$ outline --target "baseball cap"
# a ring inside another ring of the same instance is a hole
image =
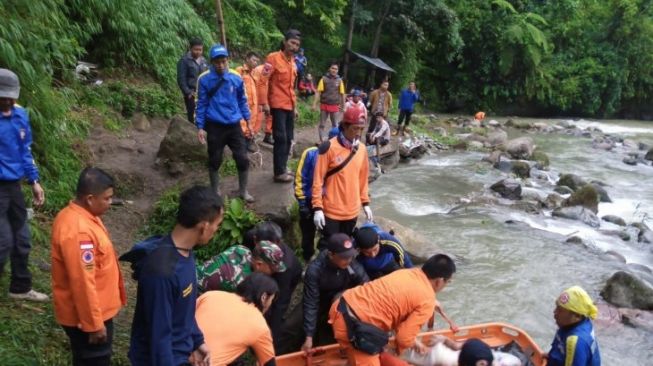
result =
[[[284,39],[287,40],[292,39],[296,39],[300,40],[301,38],[301,33],[299,30],[293,29],[289,29],[284,35]]]
[[[281,248],[277,245],[271,242],[266,240],[261,240],[255,247],[252,253],[252,257],[260,259],[269,264],[275,272],[282,272],[286,271],[286,266],[283,261],[284,257],[284,254]]]
[[[20,85],[18,77],[15,73],[8,69],[0,68],[0,98],[18,99],[20,92]]]
[[[374,247],[378,243],[379,237],[377,231],[370,227],[364,227],[357,230],[354,234],[354,240],[357,247],[363,249],[368,249]]]
[[[460,366],[475,366],[478,361],[484,360],[488,362],[488,365],[491,365],[494,359],[492,352],[488,345],[481,341],[482,340],[472,338],[466,341],[463,345],[461,351],[459,355],[458,364]]]
[[[350,258],[356,256],[358,253],[352,242],[351,238],[347,235],[343,233],[337,233],[330,236],[327,242],[327,250],[336,255],[346,258]]]
[[[356,106],[352,106],[347,108],[343,116],[342,122],[348,124],[365,125],[365,113],[361,109]]]
[[[214,59],[220,57],[228,57],[229,55],[227,50],[224,46],[220,44],[215,44],[217,45],[212,46],[209,53],[210,57],[210,59]]]

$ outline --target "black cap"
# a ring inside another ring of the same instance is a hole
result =
[[[487,344],[478,339],[469,339],[463,344],[459,357],[458,362],[459,366],[475,366],[477,362],[483,360],[487,361],[490,366],[494,360],[493,355],[491,350]]]
[[[354,234],[354,238],[355,244],[358,248],[363,249],[368,249],[374,247],[378,243],[379,239],[378,234],[374,228],[370,227],[364,227],[357,230]]]
[[[346,258],[350,258],[356,256],[358,253],[352,242],[351,238],[347,235],[343,233],[337,233],[330,236],[328,240],[327,246],[327,250],[336,255]]]
[[[299,30],[293,29],[289,29],[284,35],[284,39],[286,40],[293,39],[301,40],[301,33]]]

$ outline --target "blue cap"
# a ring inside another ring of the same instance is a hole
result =
[[[351,96],[361,96],[362,93],[361,93],[360,89],[354,89],[351,94]]]
[[[339,129],[338,127],[334,127],[329,131],[328,136],[329,140],[330,139],[338,135],[340,130]]]
[[[215,44],[217,45],[212,46],[209,53],[210,57],[210,59],[214,59],[220,57],[228,57],[229,55],[227,50],[224,46],[220,44]]]

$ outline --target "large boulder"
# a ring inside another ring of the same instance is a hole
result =
[[[600,221],[598,217],[592,211],[581,206],[573,206],[571,207],[563,207],[555,209],[551,214],[555,217],[560,217],[575,220],[581,221],[586,224],[592,227],[600,227]]]
[[[490,189],[500,194],[504,198],[515,200],[521,199],[521,192],[522,188],[519,182],[513,179],[504,179],[497,182],[490,186]]]
[[[411,256],[415,263],[423,263],[432,255],[443,252],[435,245],[433,240],[428,240],[420,234],[411,229],[404,226],[392,220],[383,217],[375,216],[375,223],[381,227],[385,231],[393,231],[396,238],[400,241],[404,248]]]
[[[599,197],[599,201],[602,202],[612,202],[612,201],[608,194],[606,189],[603,187],[606,185],[600,184],[601,183],[596,181],[592,181],[589,185],[593,187],[597,193]]]
[[[601,292],[601,296],[608,302],[617,306],[645,310],[653,310],[653,287],[648,283],[631,273],[623,271],[618,271],[608,280]]]
[[[556,186],[554,189],[554,193],[555,192],[562,195],[572,194],[574,191],[570,188],[564,185],[560,186]]]
[[[529,178],[530,176],[530,166],[527,162],[523,161],[513,161],[511,170],[514,175],[520,178]]]
[[[591,210],[592,212],[597,213],[598,211],[599,196],[596,190],[593,186],[589,185],[585,185],[571,194],[571,195],[566,202],[566,206],[582,206]]]
[[[168,162],[205,162],[207,158],[206,147],[199,143],[197,137],[197,128],[186,120],[180,116],[175,116],[171,121],[166,134],[160,145],[157,157],[162,160]]]
[[[487,143],[491,146],[496,146],[507,143],[508,137],[508,136],[506,132],[500,129],[493,129],[495,130],[490,130],[487,135]]]
[[[528,160],[532,156],[535,146],[533,139],[530,137],[526,136],[513,139],[506,142],[506,151],[512,158],[517,159],[524,159]]]
[[[530,159],[531,160],[537,162],[537,166],[541,169],[547,169],[550,164],[550,160],[547,154],[541,151],[535,150],[537,151],[534,151]]]
[[[573,174],[562,174],[559,179],[556,185],[559,186],[566,186],[574,191],[587,184],[585,180],[577,175]]]

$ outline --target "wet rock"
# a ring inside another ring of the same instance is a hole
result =
[[[204,163],[207,158],[206,147],[200,144],[197,139],[197,128],[180,116],[175,116],[171,121],[166,134],[160,145],[157,157],[165,161],[188,162],[199,162]]]
[[[540,170],[535,167],[531,167],[529,173],[530,178],[535,179],[542,182],[549,182],[549,175],[544,171]]]
[[[411,259],[416,259],[416,264],[423,263],[431,256],[438,253],[442,253],[441,249],[434,247],[433,240],[428,240],[420,234],[411,229],[400,224],[392,220],[383,217],[375,216],[375,222],[385,231],[394,231],[394,235],[398,238],[403,246],[411,255]]]
[[[639,142],[638,145],[638,149],[643,151],[647,151],[652,148],[647,144],[642,142]]]
[[[599,201],[602,202],[612,202],[612,201],[604,187],[606,186],[604,183],[596,181],[592,181],[589,185],[594,188],[599,197]]]
[[[623,323],[630,326],[646,330],[653,333],[653,312],[636,309],[620,308],[619,311]]]
[[[131,120],[132,124],[133,127],[137,130],[142,132],[147,131],[151,128],[151,124],[149,120],[145,114],[139,112],[134,114]]]
[[[513,200],[519,200],[521,197],[521,192],[522,188],[519,182],[513,179],[504,179],[497,182],[490,186],[490,189],[498,193],[501,197]]]
[[[614,215],[606,215],[601,217],[602,220],[621,226],[626,226],[626,223],[624,219],[618,216]]]
[[[518,210],[528,213],[533,214],[539,214],[541,211],[541,204],[537,202],[535,202],[519,200],[511,204],[511,208]]]
[[[593,186],[589,185],[585,185],[576,191],[572,193],[570,197],[566,200],[565,205],[568,206],[582,206],[591,210],[592,212],[597,213],[598,211],[599,196],[596,190]]]
[[[574,191],[570,188],[564,185],[560,186],[556,186],[554,189],[554,191],[558,193],[563,195],[572,194]]]
[[[620,307],[647,310],[653,310],[653,287],[649,284],[631,273],[622,271],[618,271],[608,280],[601,292],[601,296],[610,303]]]
[[[625,148],[634,149],[638,149],[639,147],[638,143],[636,141],[629,139],[624,139],[623,141],[623,145]]]
[[[626,264],[626,258],[621,254],[613,250],[609,250],[605,252],[605,254],[606,256],[618,261],[618,262]]]
[[[521,199],[523,200],[527,200],[534,201],[539,203],[544,204],[547,198],[547,193],[541,190],[533,188],[526,187],[522,187],[521,195]]]
[[[596,215],[590,210],[584,207],[580,206],[572,206],[570,207],[561,207],[556,209],[551,213],[555,217],[560,217],[568,219],[581,221],[589,226],[594,227],[600,227],[600,221]]]
[[[535,145],[531,137],[526,136],[510,140],[506,142],[506,151],[512,158],[517,159],[524,159],[528,160],[532,155],[535,148]]]
[[[530,177],[530,168],[529,164],[523,161],[513,161],[512,163],[511,172],[514,174],[518,177],[522,178],[526,178]]]
[[[614,144],[612,142],[606,141],[601,141],[599,142],[594,142],[592,143],[592,147],[596,149],[608,151],[612,150],[614,148]]]
[[[566,243],[575,244],[584,244],[584,243],[583,239],[578,236],[571,236],[565,240]]]
[[[466,150],[468,146],[466,141],[461,141],[457,143],[452,145],[451,146],[453,150]]]
[[[496,130],[489,131],[487,135],[487,143],[491,146],[496,146],[507,143],[508,137],[508,136],[506,132],[500,129],[494,129]]]
[[[621,325],[622,321],[622,317],[620,312],[618,308],[606,303],[601,302],[596,304],[598,310],[598,314],[597,318],[593,320],[593,324],[605,327]]]
[[[488,140],[487,137],[480,134],[474,133],[473,133],[466,135],[464,138],[464,140],[471,143],[472,142],[480,142],[481,144],[487,141]]]
[[[494,150],[487,156],[482,157],[482,161],[488,162],[492,164],[498,163],[501,159],[502,154],[503,156],[503,152],[499,150]]]
[[[565,199],[565,198],[560,195],[556,193],[550,193],[546,198],[544,202],[544,206],[550,209],[553,209],[558,208],[562,206]]]
[[[512,170],[512,161],[501,160],[493,165],[494,168],[502,172],[506,173],[510,173]]]
[[[499,127],[500,125],[500,123],[498,121],[494,120],[490,120],[487,124],[489,125],[487,126],[495,127]]]
[[[653,243],[653,231],[649,230],[640,230],[639,234],[638,235],[638,242],[646,243],[651,244],[649,243]]]
[[[623,158],[622,162],[628,165],[634,166],[638,164],[637,163],[638,159],[634,157],[630,156]]]
[[[558,122],[557,121],[557,125],[562,127],[566,129],[572,128],[573,126],[570,122],[563,120]]]
[[[588,183],[585,180],[577,175],[573,174],[562,174],[556,184],[558,186],[566,186],[575,191]]]
[[[606,235],[608,235],[618,237],[623,241],[630,241],[631,237],[629,233],[627,231],[623,230],[624,231],[616,230],[601,230],[600,232]]]
[[[649,149],[644,158],[647,160],[652,161],[653,161],[653,148],[652,148],[650,149]]]
[[[530,159],[531,160],[537,162],[537,164],[538,168],[543,169],[549,168],[548,167],[550,163],[550,160],[547,154],[543,152],[537,150],[535,151],[534,151]]]

